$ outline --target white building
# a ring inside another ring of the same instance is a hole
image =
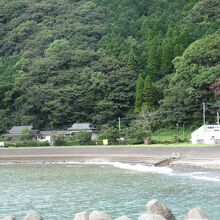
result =
[[[220,125],[203,125],[191,134],[191,140],[192,144],[220,144]]]

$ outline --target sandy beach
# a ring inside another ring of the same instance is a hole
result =
[[[96,147],[87,146],[83,147],[60,147],[28,148],[0,148],[0,163],[40,163],[53,162],[86,161],[96,160],[109,161],[132,162],[143,163],[147,162],[148,163],[153,164],[161,160],[171,157],[173,153],[182,155],[180,159],[171,163],[170,166],[175,169],[188,170],[186,169],[201,170],[220,170],[220,146],[198,147],[131,147],[120,146]]]

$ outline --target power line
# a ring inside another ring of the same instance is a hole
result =
[[[153,113],[151,113],[155,116],[160,117],[165,114],[175,113],[179,113],[184,111],[185,110],[191,110],[189,109],[195,110],[196,107],[197,108],[203,109],[203,123],[205,123],[207,117],[209,118],[209,116],[207,116],[207,114],[208,111],[209,113],[208,115],[213,114],[215,113],[210,113],[210,112],[209,109],[212,108],[216,107],[220,107],[220,104],[208,103],[203,103],[202,105],[200,104],[188,106],[180,108],[175,108],[168,110],[164,111],[160,111]],[[123,121],[127,121],[135,119],[140,119],[144,118],[144,116],[138,115],[132,115],[134,116],[120,117],[117,119],[108,121],[108,123],[118,123],[119,128],[121,129],[121,122]],[[191,116],[183,117],[185,118],[197,119],[201,118],[199,116],[195,116],[191,115]],[[198,109],[196,109],[196,110],[200,110]]]

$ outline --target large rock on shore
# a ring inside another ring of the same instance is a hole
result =
[[[89,220],[89,213],[87,212],[81,212],[83,213],[79,213],[75,214],[74,220]]]
[[[114,220],[129,220],[131,219],[126,216],[122,216],[120,217],[119,217],[116,219]]]
[[[28,216],[27,214],[23,220],[43,220],[43,219],[40,214],[36,212],[31,212],[33,213],[29,213]]]
[[[147,213],[151,214],[155,214],[160,215],[166,219],[164,220],[176,220],[176,219],[171,210],[162,203],[157,200],[154,199],[154,200],[149,201],[146,206],[147,210]]]
[[[147,213],[148,214],[144,214],[139,217],[138,220],[167,220],[165,218],[160,215],[155,214],[151,214]]]
[[[89,220],[112,220],[111,216],[102,212],[94,211],[90,213],[89,216]]]
[[[7,216],[2,219],[3,220],[15,220],[17,219],[13,216]]]
[[[191,209],[188,213],[187,218],[186,216],[186,220],[209,220],[209,218],[204,212],[201,208],[193,208],[195,209]]]

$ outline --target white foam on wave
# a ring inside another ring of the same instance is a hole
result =
[[[217,177],[217,173],[215,177],[213,177],[214,173],[208,172],[189,172],[191,173],[186,173],[176,174],[174,175],[179,176],[186,177],[197,180],[209,181],[216,182],[220,182],[220,175],[218,176]]]
[[[148,173],[155,173],[168,175],[184,177],[192,178],[192,179],[205,181],[220,182],[220,174],[218,175],[214,173],[210,172],[200,172],[180,173],[175,173],[172,168],[166,167],[156,167],[152,165],[137,164],[133,164],[118,162],[113,162],[102,160],[93,160],[89,161],[65,161],[59,162],[55,161],[51,162],[46,162],[43,164],[67,165],[67,166],[72,167],[71,165],[95,165],[106,166],[110,166],[121,169],[139,172]],[[10,163],[4,163],[0,164],[1,165],[7,165],[16,164],[14,163],[8,162]],[[35,164],[37,163],[32,163]]]
[[[192,178],[198,180],[202,180],[216,182],[220,182],[220,179],[219,178],[204,176],[192,176]]]
[[[100,161],[87,161],[83,162],[67,162],[67,164],[71,164],[76,165],[76,164],[93,165],[105,165],[110,166],[121,169],[134,171],[141,172],[157,173],[160,174],[171,174],[173,173],[173,169],[166,167],[161,167],[149,166],[141,164],[133,164],[118,162]]]
[[[172,168],[166,167],[158,167],[140,164],[133,164],[118,162],[112,162],[101,160],[94,160],[92,161],[76,162],[70,161],[72,162],[64,162],[66,163],[76,165],[76,164],[87,165],[101,165],[110,166],[121,169],[135,171],[139,172],[152,173],[164,174],[169,175],[186,177],[191,178],[196,180],[209,181],[216,182],[220,182],[220,175],[218,179],[218,177],[212,177],[213,173],[207,172],[199,172],[181,173],[174,173]]]
[[[220,177],[214,177],[213,178],[212,173],[208,173],[204,172],[198,175],[197,173],[192,173],[187,175],[186,173],[186,176],[188,176],[193,179],[198,180],[209,181],[216,182],[220,182]]]
[[[150,166],[139,164],[132,165],[132,164],[116,162],[113,162],[112,166],[116,167],[117,168],[129,170],[132,170],[140,172],[147,172],[163,174],[172,174],[173,170],[171,168],[165,167],[160,167]]]

